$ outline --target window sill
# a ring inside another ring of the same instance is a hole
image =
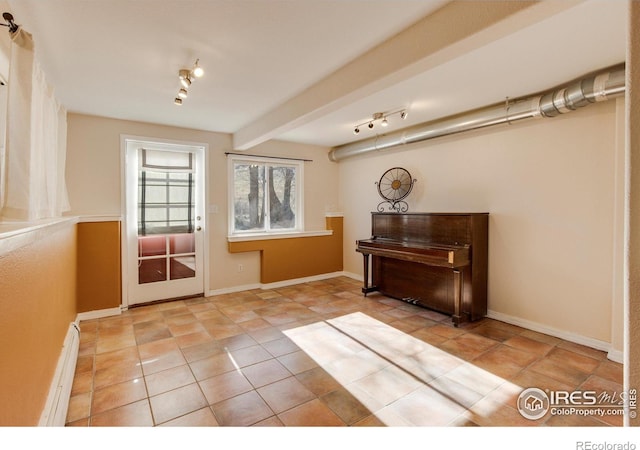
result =
[[[308,231],[294,232],[272,233],[250,233],[239,235],[233,235],[227,237],[228,242],[239,242],[265,240],[283,239],[307,237],[328,236],[333,234],[333,230],[323,230],[319,231]]]
[[[46,219],[30,222],[22,222],[0,221],[0,257],[49,235],[67,226],[73,225],[79,221],[76,217],[63,217],[61,218]]]

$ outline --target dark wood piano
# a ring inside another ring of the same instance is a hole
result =
[[[372,238],[357,241],[357,251],[364,255],[364,286],[361,291],[366,295],[371,292],[378,291],[385,295],[451,315],[453,323],[457,326],[461,322],[478,320],[487,314],[488,232],[488,213],[374,213],[372,215]],[[371,267],[371,286],[369,282],[369,267]]]

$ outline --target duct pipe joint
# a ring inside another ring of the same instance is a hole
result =
[[[598,102],[607,100],[607,84],[610,77],[610,73],[606,73],[598,75],[594,78],[593,87],[593,91],[594,101]]]

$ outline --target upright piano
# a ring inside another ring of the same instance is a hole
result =
[[[376,290],[385,295],[450,315],[455,326],[462,322],[478,320],[487,314],[488,232],[488,213],[385,213],[373,212],[372,217],[372,236],[368,239],[358,240],[356,251],[362,254],[364,259],[364,284],[362,291],[365,295]],[[369,268],[371,268],[371,284],[369,284]]]

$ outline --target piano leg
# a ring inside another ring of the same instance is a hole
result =
[[[455,327],[457,327],[461,321],[462,293],[462,282],[463,278],[461,270],[453,270],[454,286],[454,314],[452,318]]]
[[[363,267],[364,277],[364,286],[362,289],[362,291],[365,297],[370,292],[376,291],[378,289],[374,287],[369,287],[369,261],[370,255],[365,253],[363,253],[364,269]]]

